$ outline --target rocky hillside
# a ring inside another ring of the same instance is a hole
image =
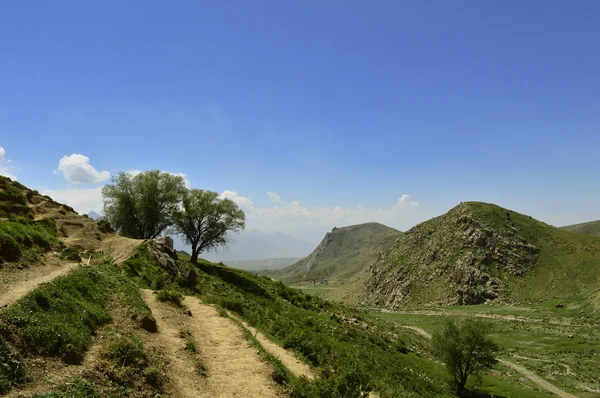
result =
[[[600,220],[596,221],[588,222],[585,223],[577,224],[561,227],[561,229],[577,233],[594,236],[600,236]]]
[[[86,215],[79,215],[73,208],[55,201],[51,198],[28,188],[16,181],[0,176],[0,221],[5,221],[0,229],[6,229],[13,236],[17,236],[14,229],[40,230],[42,227],[52,229],[51,235],[59,240],[64,246],[73,248],[79,251],[102,251],[114,258],[116,262],[121,262],[129,256],[142,241],[130,239],[115,234],[108,224],[101,221],[97,222]],[[29,247],[32,239],[26,239],[22,244]],[[0,252],[6,251],[7,247],[0,242]],[[50,251],[51,245],[44,243],[43,248]],[[54,245],[56,250],[61,248]],[[0,260],[4,257],[0,253]]]
[[[443,215],[418,225],[402,235],[390,249],[381,255],[370,271],[364,287],[363,304],[392,308],[434,305],[476,304],[488,301],[510,302],[526,300],[541,300],[553,297],[570,297],[586,293],[600,286],[600,238],[574,234],[548,225],[524,215],[490,204],[475,202],[462,203]]]
[[[379,252],[390,247],[401,234],[398,230],[377,223],[368,223],[340,228],[335,228],[327,234],[315,250],[308,256],[286,268],[269,274],[273,278],[281,280],[287,283],[295,283],[312,279],[346,280],[367,269],[377,257]]]

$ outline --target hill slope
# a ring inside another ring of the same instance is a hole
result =
[[[348,279],[366,269],[372,264],[379,252],[391,246],[402,233],[394,229],[378,223],[368,223],[340,228],[334,228],[331,233],[327,233],[317,248],[308,256],[286,268],[269,274],[269,275],[286,283],[295,283],[310,279],[320,278],[331,279]]]
[[[561,229],[582,234],[594,236],[600,236],[600,220],[595,221],[561,227]]]
[[[474,304],[492,300],[505,302],[570,297],[586,293],[600,286],[600,238],[575,234],[548,225],[521,214],[490,204],[468,201],[457,206],[445,214],[416,226],[401,236],[391,249],[381,256],[372,268],[364,287],[364,297],[365,304],[391,308],[420,306],[425,305]]]

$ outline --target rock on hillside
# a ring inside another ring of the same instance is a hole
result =
[[[403,306],[475,304],[492,300],[506,302],[525,297],[539,299],[552,296],[558,297],[579,293],[579,289],[592,288],[598,284],[598,271],[600,264],[600,240],[568,233],[523,215],[491,204],[470,202],[462,203],[445,214],[416,226],[401,236],[391,249],[381,256],[371,269],[364,288],[363,304],[392,308]]]
[[[348,279],[361,272],[368,269],[376,258],[379,252],[390,247],[402,232],[378,223],[368,223],[340,228],[335,228],[327,234],[315,250],[308,256],[284,269],[268,274],[287,283],[295,283],[311,279],[321,278],[326,279]]]

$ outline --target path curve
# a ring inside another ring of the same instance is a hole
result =
[[[1,290],[0,295],[0,307],[10,306],[40,285],[51,281],[56,278],[67,274],[79,266],[79,263],[63,263],[59,266],[53,265],[41,266],[37,266],[18,272],[17,279],[10,282],[4,285],[0,285]]]
[[[536,374],[522,366],[506,360],[498,358],[498,361],[503,364],[510,367],[523,375],[527,377],[532,381],[551,393],[553,393],[562,398],[579,398],[572,394],[566,392],[560,389],[554,385],[538,376]],[[431,334],[423,329],[415,326],[408,326],[400,325],[404,328],[412,330],[416,332],[422,336],[428,339],[432,338]]]
[[[294,374],[299,377],[303,376],[309,379],[314,379],[314,372],[308,365],[302,362],[291,352],[285,349],[272,341],[257,329],[236,316],[228,312],[229,316],[240,322],[245,328],[249,330],[262,346],[267,351],[277,358]]]
[[[193,315],[190,324],[190,331],[198,345],[202,359],[208,370],[204,391],[197,397],[226,398],[232,397],[247,398],[275,398],[285,396],[272,378],[273,369],[259,355],[257,351],[245,337],[241,328],[231,319],[222,317],[214,306],[204,304],[197,298],[188,296],[184,299],[184,303],[191,311]]]

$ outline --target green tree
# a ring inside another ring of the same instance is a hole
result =
[[[474,375],[480,378],[482,370],[490,368],[497,363],[495,355],[498,351],[498,346],[487,336],[491,328],[490,323],[485,323],[479,320],[465,319],[463,321],[447,320],[439,332],[433,335],[433,347],[437,355],[445,364],[452,378],[458,396],[462,396],[469,376]]]
[[[121,234],[132,238],[143,239],[153,239],[160,235],[171,223],[171,215],[178,206],[186,190],[183,177],[155,170],[142,172],[136,175],[123,172],[114,177],[111,184],[107,184],[102,190],[104,202],[104,212],[106,220]]]
[[[195,263],[200,253],[206,250],[228,244],[227,236],[228,232],[237,232],[243,230],[245,226],[245,214],[232,200],[220,197],[216,192],[204,190],[192,189],[185,194],[181,206],[173,213],[173,225],[176,232],[183,237],[192,248],[191,261]]]

